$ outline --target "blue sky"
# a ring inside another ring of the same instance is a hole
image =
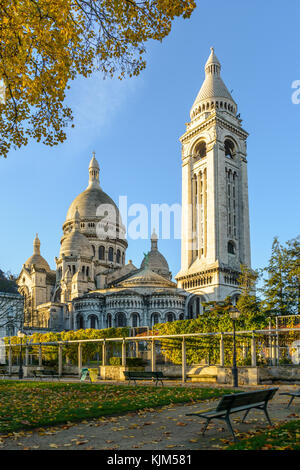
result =
[[[299,235],[299,140],[300,106],[292,103],[292,81],[300,80],[299,27],[300,4],[296,1],[240,2],[236,0],[201,0],[190,20],[176,20],[169,36],[161,43],[149,42],[147,48],[147,67],[138,78],[123,80],[105,80],[99,75],[73,82],[67,99],[74,112],[76,128],[68,130],[68,141],[53,148],[32,142],[24,149],[11,151],[7,159],[0,159],[0,195],[2,219],[0,237],[0,268],[5,271],[19,272],[23,264],[32,253],[32,244],[36,231],[40,237],[42,254],[54,270],[54,257],[58,256],[63,223],[69,206],[74,198],[86,188],[88,180],[88,166],[93,150],[100,164],[100,182],[103,189],[117,202],[120,195],[126,195],[129,203],[142,203],[149,207],[154,203],[181,203],[181,151],[179,138],[185,131],[185,123],[189,121],[189,111],[204,79],[204,66],[212,45],[222,65],[222,77],[236,102],[245,128],[250,134],[248,141],[248,165],[252,266],[257,269],[265,266],[270,255],[272,241],[275,234],[284,242]],[[159,248],[168,260],[173,276],[180,270],[180,240],[159,240]],[[149,240],[130,240],[126,258],[139,267],[145,252],[149,250]]]

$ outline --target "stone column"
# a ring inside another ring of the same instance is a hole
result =
[[[151,345],[151,369],[152,371],[156,371],[156,353],[155,344],[155,340],[152,340]]]
[[[203,231],[204,257],[208,256],[207,255],[207,172],[206,167],[203,173],[203,196],[204,214],[204,218],[203,223],[204,227]]]
[[[220,340],[220,366],[223,367],[224,367],[224,342],[223,333],[221,333]]]
[[[185,383],[186,381],[186,346],[185,339],[183,336],[182,345],[182,382]]]
[[[125,339],[123,339],[122,346],[122,366],[125,367],[126,367],[126,344]]]
[[[251,364],[254,368],[257,364],[256,363],[256,340],[253,331],[251,341]]]
[[[62,362],[62,344],[59,344],[58,347],[58,375],[61,376],[62,376],[62,371],[63,367]]]
[[[78,345],[78,374],[79,378],[81,376],[82,362],[82,346],[80,342]]]

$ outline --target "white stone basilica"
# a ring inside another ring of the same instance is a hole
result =
[[[181,271],[176,275],[177,284],[173,282],[167,261],[158,249],[158,237],[154,231],[151,237],[151,248],[138,269],[131,262],[125,263],[127,244],[125,230],[116,204],[102,189],[99,182],[99,165],[94,154],[89,166],[89,181],[87,189],[78,195],[70,206],[64,223],[59,256],[56,260],[56,271],[52,271],[40,252],[40,241],[36,235],[33,255],[25,262],[18,278],[19,291],[25,298],[25,327],[57,331],[86,328],[106,328],[111,326],[150,327],[155,323],[191,318],[202,314],[202,301],[222,300],[229,295],[234,302],[239,293],[238,278],[241,263],[250,267],[250,247],[246,147],[247,132],[241,128],[241,120],[237,114],[237,106],[221,78],[220,73],[221,67],[213,49],[205,66],[205,79],[191,110],[191,121],[181,139],[182,145],[182,228]],[[108,220],[103,215],[107,207],[111,207],[115,216]]]

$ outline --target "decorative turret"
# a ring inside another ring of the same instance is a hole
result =
[[[100,187],[99,176],[99,172],[100,170],[98,162],[95,157],[95,152],[93,152],[93,156],[90,162],[89,167],[89,186],[87,187],[95,187],[99,188]]]
[[[153,251],[158,249],[157,245],[158,243],[158,237],[155,231],[155,230],[154,228],[151,236],[151,250]]]
[[[213,110],[217,110],[229,112],[235,116],[237,111],[237,106],[220,75],[221,65],[214,51],[214,48],[211,48],[211,53],[205,65],[205,79],[202,85],[190,112],[190,116],[192,120],[200,114],[205,113],[209,113]]]
[[[33,244],[33,255],[25,262],[25,266],[27,266],[30,270],[32,266],[34,266],[39,269],[45,269],[49,273],[50,269],[49,265],[45,259],[41,256],[40,251],[40,246],[41,244],[37,233],[36,235]]]
[[[33,249],[33,254],[38,255],[40,255],[40,241],[38,237],[38,235],[36,232],[36,236],[34,240],[33,245],[34,251]]]

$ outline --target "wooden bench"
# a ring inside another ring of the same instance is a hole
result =
[[[163,380],[166,379],[166,378],[161,371],[123,371],[125,377],[128,381],[128,383],[133,380],[136,386],[136,380],[150,380],[155,381],[155,385],[157,386],[159,381],[163,386]]]
[[[291,398],[286,408],[290,408],[289,407],[294,399],[296,397],[300,397],[300,389],[299,389],[292,392],[293,391],[289,392],[283,392],[278,395],[286,395],[291,396]]]
[[[32,373],[35,379],[41,378],[40,379],[51,377],[53,381],[56,377],[59,381],[60,377],[56,371],[52,370],[42,370],[40,371],[32,371]]]
[[[267,404],[273,397],[278,389],[279,388],[270,388],[270,389],[224,395],[221,399],[216,408],[208,411],[202,411],[186,414],[188,416],[197,416],[201,418],[205,418],[207,420],[202,433],[203,436],[209,424],[212,419],[219,419],[225,421],[235,441],[237,439],[231,424],[230,418],[230,414],[245,411],[245,414],[242,421],[243,422],[251,409],[259,409],[263,411],[270,425],[272,425],[267,409]]]
[[[187,379],[190,379],[192,383],[193,382],[207,382],[216,383],[217,381],[217,377],[216,375],[192,374],[187,374]]]

